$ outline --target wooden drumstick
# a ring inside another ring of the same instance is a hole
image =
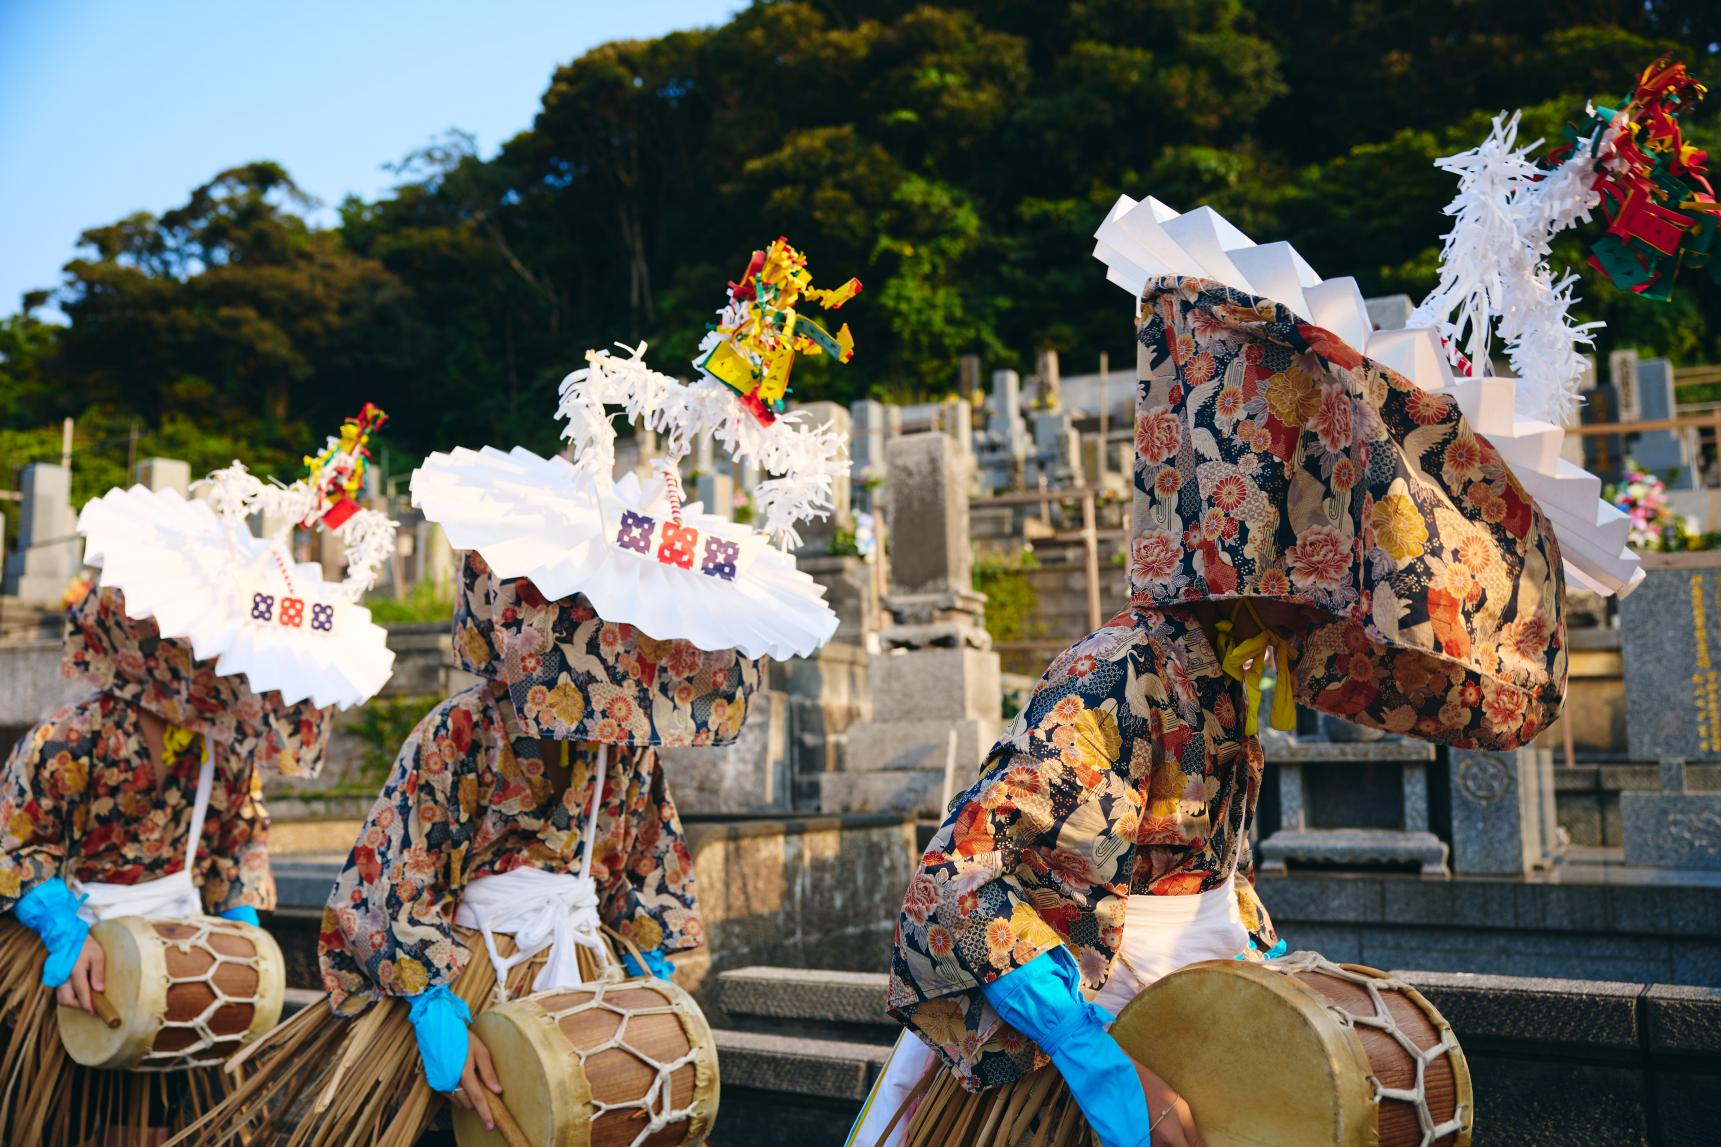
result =
[[[123,1020],[119,1012],[107,999],[103,993],[93,992],[91,996],[93,1010],[97,1018],[101,1019],[109,1029],[117,1029],[122,1026]],[[75,1007],[75,1005],[62,1005],[62,1007]]]
[[[491,1093],[485,1097],[497,1128],[510,1147],[535,1147],[498,1095]]]

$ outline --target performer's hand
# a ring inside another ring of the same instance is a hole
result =
[[[1189,1105],[1163,1079],[1138,1062],[1135,1066],[1140,1077],[1147,1103],[1150,1121],[1155,1122],[1151,1138],[1151,1147],[1206,1147],[1198,1132]]]
[[[476,1033],[469,1032],[469,1051],[459,1086],[451,1095],[453,1102],[462,1107],[477,1112],[488,1130],[494,1131],[495,1125],[489,1102],[489,1093],[500,1095],[503,1089],[496,1074],[489,1052]]]
[[[95,1014],[92,998],[93,994],[105,991],[105,957],[102,949],[93,938],[86,936],[82,949],[67,980],[56,989],[57,1002],[62,1006],[78,1008],[91,1015]]]

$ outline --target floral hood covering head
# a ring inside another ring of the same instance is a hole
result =
[[[162,638],[154,619],[129,617],[120,590],[102,587],[87,594],[68,611],[61,673],[145,709],[173,724],[205,736],[257,765],[264,765],[285,776],[314,775],[322,766],[331,728],[330,711],[305,701],[287,706],[275,691],[260,695],[252,691],[242,674],[217,675],[214,660],[195,661],[189,640]]]
[[[1490,443],[1473,432],[1451,397],[1423,390],[1275,303],[1196,278],[1158,278],[1146,284],[1139,319],[1135,528],[1128,576],[1133,600],[1156,605],[1256,598],[1313,608],[1321,619],[1299,638],[1291,675],[1299,703],[1372,727],[1462,747],[1512,748],[1530,740],[1555,718],[1564,698],[1567,663],[1560,554],[1549,524]]]
[[[762,660],[748,659],[735,650],[703,651],[685,640],[659,641],[628,625],[602,620],[582,593],[547,602],[527,578],[498,579],[475,550],[465,554],[454,616],[454,661],[461,670],[504,684],[528,735],[635,747],[724,745],[737,739],[759,679]]]

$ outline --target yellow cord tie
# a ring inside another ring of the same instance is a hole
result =
[[[164,751],[170,759],[176,758],[185,752],[195,741],[197,734],[190,730],[166,721],[162,737]]]
[[[1232,619],[1219,620],[1217,627],[1222,673],[1242,683],[1245,691],[1245,733],[1254,736],[1259,732],[1258,715],[1262,697],[1262,680],[1266,651],[1271,647],[1278,676],[1270,719],[1271,727],[1291,733],[1296,728],[1296,704],[1288,675],[1293,655],[1289,641],[1268,628],[1251,602],[1244,600],[1238,604],[1249,611],[1260,628],[1256,634],[1242,641],[1233,639],[1235,609]]]

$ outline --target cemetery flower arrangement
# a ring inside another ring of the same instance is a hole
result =
[[[1679,550],[1707,548],[1689,520],[1675,513],[1669,504],[1665,481],[1643,469],[1629,459],[1623,482],[1608,489],[1609,500],[1631,518],[1630,541],[1635,548],[1650,550]]]

